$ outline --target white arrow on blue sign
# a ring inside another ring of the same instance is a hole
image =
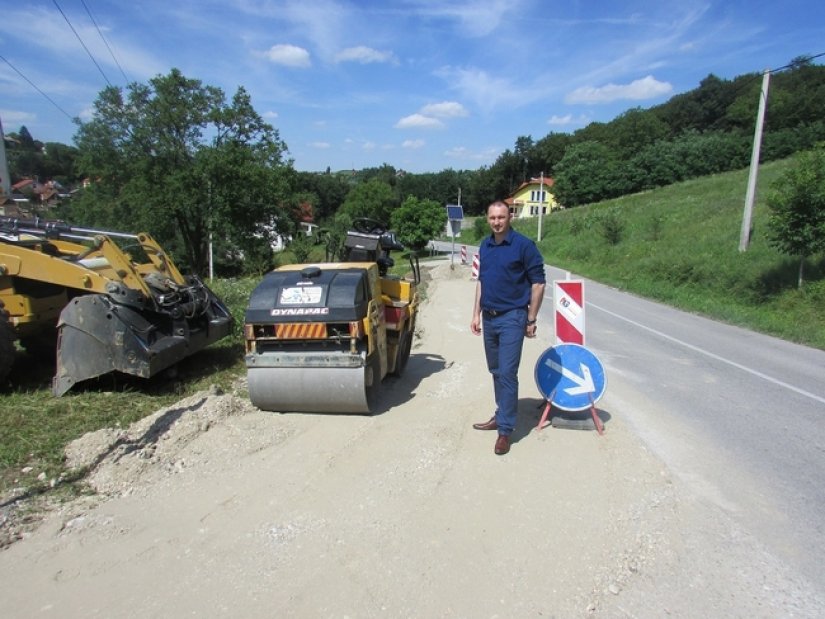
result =
[[[606,388],[606,377],[603,366],[593,353],[580,344],[561,344],[547,349],[540,355],[535,368],[535,379],[539,390],[546,399],[561,410],[570,411],[580,411],[589,408],[602,397]]]

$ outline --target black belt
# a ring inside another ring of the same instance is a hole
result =
[[[496,317],[504,314],[516,309],[527,309],[525,308],[508,308],[510,309],[500,310],[486,309],[482,310],[484,314],[492,317]]]

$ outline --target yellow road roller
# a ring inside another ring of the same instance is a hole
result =
[[[391,231],[375,220],[361,218],[355,221],[345,240],[342,261],[316,264],[287,265],[269,272],[251,294],[245,314],[244,337],[249,396],[252,404],[263,410],[281,412],[326,412],[368,414],[374,412],[375,396],[386,375],[401,375],[409,359],[418,307],[417,286],[421,278],[417,261],[411,258],[411,278],[389,275],[388,271],[394,262],[389,252],[404,249]]]

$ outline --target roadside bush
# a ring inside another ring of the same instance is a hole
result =
[[[295,259],[295,262],[299,264],[307,262],[314,244],[306,235],[301,232],[297,232],[289,245],[289,248]]]
[[[586,217],[582,215],[577,214],[573,215],[569,218],[569,229],[571,234],[575,236],[579,235],[585,230],[587,226],[586,221]]]
[[[648,240],[652,241],[656,241],[660,240],[664,228],[664,224],[666,220],[665,216],[661,213],[653,213],[648,220]]]
[[[241,278],[217,278],[207,283],[209,288],[222,300],[229,310],[234,320],[233,329],[230,337],[225,339],[241,341],[243,334],[243,328],[245,312],[252,291],[261,280],[257,277],[243,277]]]
[[[618,207],[610,207],[612,208],[595,210],[588,215],[586,223],[587,227],[598,231],[599,235],[611,245],[616,245],[622,240],[625,230],[625,223]]]
[[[477,238],[480,239],[487,235],[489,233],[490,229],[485,216],[480,216],[476,217],[473,223],[473,230]]]

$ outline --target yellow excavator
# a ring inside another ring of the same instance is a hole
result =
[[[249,396],[254,406],[266,411],[293,412],[375,413],[375,397],[385,375],[402,375],[410,355],[418,306],[417,284],[421,281],[418,260],[410,259],[412,279],[387,274],[394,263],[389,252],[404,248],[383,224],[371,219],[362,218],[354,221],[344,243],[343,262],[289,265],[270,271],[252,292],[245,315],[244,333]]]
[[[16,357],[15,339],[31,353],[56,357],[56,372],[51,385],[54,395],[61,396],[78,383],[113,372],[149,378],[231,333],[232,319],[229,310],[197,276],[183,276],[170,257],[148,233],[133,234],[77,227],[58,221],[0,216],[0,380],[5,384]]]

